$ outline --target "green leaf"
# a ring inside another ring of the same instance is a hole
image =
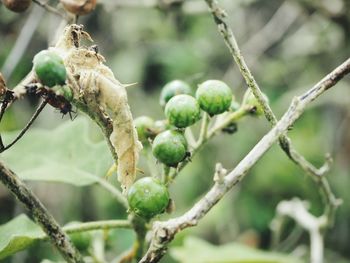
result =
[[[86,186],[97,182],[101,176],[105,175],[108,169],[113,162],[105,140],[97,143],[92,141],[88,134],[89,129],[88,122],[85,118],[80,118],[73,121],[67,121],[54,130],[37,129],[33,128],[28,131],[21,140],[16,143],[11,149],[3,153],[1,157],[9,167],[15,171],[19,177],[25,180],[48,181],[66,183],[78,186]],[[19,132],[4,133],[3,137],[6,142],[10,142]]]
[[[31,245],[37,240],[45,236],[42,230],[32,221],[25,215],[21,214],[7,223],[0,226],[0,260],[15,253],[26,248]]]
[[[297,258],[284,254],[273,252],[269,252],[256,249],[237,243],[231,243],[220,246],[215,246],[201,239],[193,237],[186,237],[183,247],[175,247],[170,250],[171,256],[182,263],[298,263],[303,262]]]

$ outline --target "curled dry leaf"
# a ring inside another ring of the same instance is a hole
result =
[[[85,15],[91,12],[95,9],[97,0],[60,0],[60,1],[66,10],[74,14],[79,15]]]
[[[90,117],[97,119],[103,115],[111,119],[112,131],[109,135],[109,139],[114,148],[118,158],[118,178],[124,189],[128,189],[130,185],[134,182],[136,171],[136,165],[140,151],[142,146],[137,137],[137,133],[133,123],[132,115],[127,100],[127,94],[125,88],[115,77],[112,71],[102,63],[106,60],[93,48],[80,47],[80,38],[86,38],[92,40],[87,33],[83,31],[82,26],[75,25],[71,25],[66,28],[64,33],[54,49],[63,57],[67,71],[68,79],[68,83],[72,88],[74,95],[73,103],[84,112],[87,112]]]

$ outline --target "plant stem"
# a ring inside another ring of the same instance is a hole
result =
[[[119,190],[106,180],[102,178],[98,177],[97,182],[99,185],[111,193],[118,201],[120,203],[126,208],[128,209],[128,203],[124,195]]]
[[[12,147],[18,140],[20,140],[30,127],[48,103],[47,100],[43,100],[45,101],[42,101],[29,121],[26,125],[21,131],[17,137],[9,144],[3,148],[1,150],[0,148],[0,153],[5,151]]]
[[[204,113],[203,116],[201,126],[200,132],[198,140],[196,144],[196,146],[202,144],[207,138],[208,129],[209,121],[209,115],[206,113]]]
[[[47,210],[41,202],[27,186],[10,170],[0,161],[0,179],[4,185],[8,188],[17,199],[22,202],[29,211],[35,220],[42,229],[47,235],[52,243],[58,250],[67,262],[72,263],[79,263],[84,262],[82,257],[79,252],[74,246],[71,242],[69,238],[58,224],[51,214]]]
[[[243,106],[241,108],[234,112],[230,113],[227,114],[223,120],[218,123],[212,128],[208,131],[209,118],[209,116],[205,117],[204,117],[200,134],[198,141],[196,145],[191,152],[191,158],[196,155],[199,151],[205,144],[206,142],[214,136],[220,131],[228,125],[233,122],[237,121],[243,117],[247,114],[247,110],[248,109]],[[188,158],[179,164],[179,166],[174,171],[174,172],[169,175],[169,182],[173,181],[182,169],[188,164],[190,160]],[[207,130],[207,131],[202,131],[204,130],[202,129]]]

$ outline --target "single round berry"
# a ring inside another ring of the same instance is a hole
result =
[[[71,240],[75,246],[76,246],[79,251],[86,251],[89,247],[91,243],[92,239],[91,233],[87,232],[77,232],[69,235]],[[66,225],[67,227],[79,225],[81,223],[79,222],[72,222]]]
[[[259,102],[251,91],[252,90],[247,90],[244,96],[242,105],[243,104],[246,105],[250,107],[250,113],[254,115],[259,116],[263,115],[264,113],[263,109]],[[263,96],[268,103],[268,98],[264,93]]]
[[[228,110],[231,104],[232,98],[232,92],[230,88],[223,82],[218,80],[208,80],[200,84],[196,92],[196,97],[201,108],[201,109],[205,111],[211,116],[222,113]]]
[[[154,133],[155,123],[153,119],[147,116],[139,116],[141,117],[137,117],[134,121],[135,128],[136,128],[139,140],[144,143],[148,141],[148,139],[154,137]]]
[[[186,156],[187,148],[187,142],[183,134],[178,131],[172,130],[167,130],[157,135],[154,140],[152,146],[152,151],[154,156],[161,162],[169,166],[176,166],[179,162],[183,161]]]
[[[185,82],[180,80],[173,80],[165,85],[162,90],[160,96],[160,104],[163,108],[169,100],[173,97],[177,95],[184,94],[191,95],[192,93],[191,87]]]
[[[130,208],[133,212],[139,216],[149,219],[155,216],[155,215],[163,213],[168,205],[170,200],[169,195],[167,188],[156,179],[151,177],[144,177],[133,184],[130,188],[128,192],[127,197]]]
[[[200,108],[198,103],[196,99],[189,95],[181,94],[183,95],[177,95],[170,99],[166,105],[165,110],[165,114],[170,124],[171,124],[179,128],[184,128],[189,126],[193,124],[200,119]]]
[[[14,12],[20,13],[23,12],[28,9],[32,2],[32,0],[2,0],[3,4],[10,10]]]
[[[48,50],[43,50],[36,55],[33,60],[34,68],[36,74],[40,80],[45,86],[52,87],[56,85],[61,85],[65,84],[66,76],[66,69],[62,59],[56,52]]]
[[[65,9],[70,12],[76,15],[85,15],[90,13],[95,9],[97,2],[96,0],[60,0],[60,1]]]

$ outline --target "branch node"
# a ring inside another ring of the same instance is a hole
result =
[[[213,177],[214,182],[218,183],[219,184],[223,184],[225,181],[225,175],[226,177],[228,170],[223,167],[221,163],[217,163],[215,167],[215,171],[214,178]]]

